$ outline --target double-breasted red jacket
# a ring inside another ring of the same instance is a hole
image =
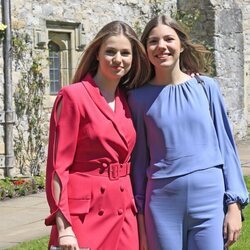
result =
[[[46,193],[51,213],[45,220],[45,225],[52,225],[50,244],[58,245],[58,235],[55,218],[56,213],[60,211],[74,230],[80,247],[91,247],[91,249],[138,249],[137,229],[135,215],[136,209],[134,203],[129,175],[130,169],[130,155],[135,143],[135,131],[133,126],[129,109],[123,93],[118,87],[115,98],[115,111],[111,109],[99,90],[92,77],[88,75],[83,81],[62,88],[55,101],[51,116],[48,154],[46,178]],[[60,180],[61,192],[59,202],[55,201],[53,193],[53,177],[56,172]],[[59,103],[61,103],[61,111],[58,120],[56,112]]]

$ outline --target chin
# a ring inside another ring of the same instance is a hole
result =
[[[127,74],[125,73],[127,72],[117,72],[112,74],[118,78],[121,78],[122,77]]]
[[[154,66],[164,68],[168,69],[173,67],[173,65],[168,63],[163,62],[165,63],[160,63],[157,65]]]

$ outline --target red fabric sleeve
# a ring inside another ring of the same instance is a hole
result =
[[[56,224],[56,213],[60,210],[63,215],[71,226],[71,222],[68,204],[68,195],[67,186],[70,168],[74,160],[77,143],[78,134],[79,130],[80,116],[78,108],[72,97],[65,88],[59,92],[54,104],[54,106],[51,114],[50,125],[49,143],[46,176],[46,192],[48,203],[50,207],[50,215],[45,220],[45,225],[52,225]],[[53,178],[55,173],[57,174],[60,182],[61,192],[58,204],[56,201],[53,194]],[[61,110],[59,118],[57,120],[57,109],[60,102],[61,102]]]

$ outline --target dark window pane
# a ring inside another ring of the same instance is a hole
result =
[[[49,67],[50,85],[50,92],[51,94],[55,94],[59,91],[61,87],[60,74],[60,47],[55,43],[51,41],[50,41],[48,46],[49,48]]]

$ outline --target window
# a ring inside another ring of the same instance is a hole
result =
[[[82,24],[78,23],[74,23],[55,21],[46,21],[47,30],[48,34],[47,40],[49,55],[49,67],[50,95],[55,96],[61,88],[66,85],[70,84],[72,77],[73,72],[75,71],[76,65],[78,61],[79,56],[84,47],[82,36],[83,34],[83,29]],[[36,38],[36,43],[37,47],[46,44],[41,41],[43,37],[40,30],[35,30]]]
[[[59,45],[58,45],[52,41],[50,41],[48,45],[49,51],[49,70],[50,88],[50,94],[55,94],[59,91],[62,86],[61,87],[60,70],[61,69],[60,62],[60,49]]]

